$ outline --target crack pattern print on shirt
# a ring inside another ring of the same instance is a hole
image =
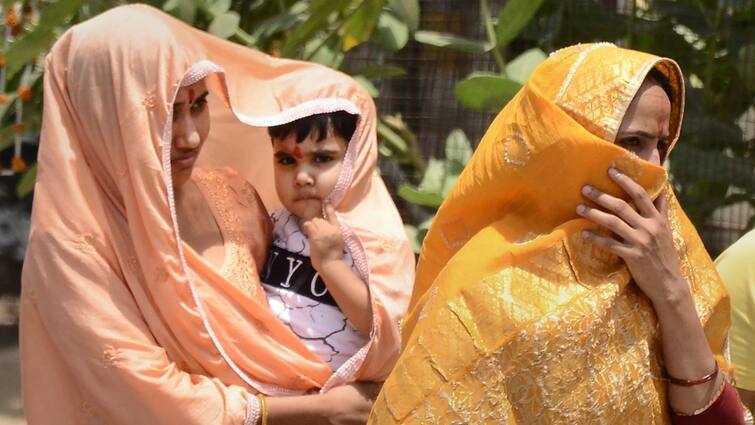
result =
[[[345,316],[327,291],[327,287],[312,266],[309,257],[310,251],[308,239],[301,229],[300,220],[285,209],[274,211],[271,215],[273,226],[273,243],[263,277],[264,286],[271,310],[311,351],[315,353],[335,370],[345,362],[368,341]],[[344,260],[356,272],[350,252],[344,251]]]

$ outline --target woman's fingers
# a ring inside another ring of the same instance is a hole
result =
[[[583,238],[593,243],[600,248],[610,252],[625,259],[632,257],[632,251],[631,247],[621,242],[609,237],[603,236],[589,230],[583,230],[581,234]]]
[[[653,217],[657,214],[657,210],[649,196],[644,188],[633,180],[627,175],[620,172],[615,168],[612,167],[607,171],[612,180],[618,184],[629,196],[638,209],[640,214],[644,217]]]
[[[577,209],[577,213],[588,220],[609,230],[623,239],[632,243],[638,242],[636,236],[637,231],[631,227],[624,221],[615,215],[584,205],[578,205]]]
[[[653,203],[655,207],[662,217],[666,218],[668,211],[668,205],[667,192],[668,188],[665,188],[658,196]]]
[[[643,217],[636,211],[624,200],[605,193],[590,185],[585,185],[582,190],[582,194],[599,205],[605,208],[608,212],[612,213],[635,229],[641,226]]]

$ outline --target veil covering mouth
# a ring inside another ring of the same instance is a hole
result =
[[[698,235],[677,201],[662,169],[613,144],[623,117],[651,68],[656,68],[669,79],[672,93],[669,152],[679,137],[684,106],[684,85],[681,71],[675,61],[602,43],[571,46],[555,52],[535,70],[524,87],[496,117],[436,217],[423,243],[412,300],[403,327],[404,349],[395,369],[384,385],[371,414],[370,424],[474,423],[479,424],[554,424],[581,423],[666,424],[670,421],[658,324],[652,305],[633,282],[623,260],[582,239],[580,231],[594,226],[576,214],[576,205],[585,202],[580,189],[588,183],[609,194],[627,198],[606,173],[611,166],[628,175],[646,189],[653,199],[663,192],[669,201],[668,221],[680,263],[712,351],[723,369],[731,369],[724,357],[730,310],[728,295]]]

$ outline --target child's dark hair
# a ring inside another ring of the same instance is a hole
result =
[[[268,133],[272,140],[279,140],[284,139],[294,132],[296,135],[296,142],[300,143],[311,135],[319,142],[326,138],[330,129],[332,129],[334,135],[341,137],[348,143],[355,132],[358,116],[344,111],[336,111],[336,112],[316,114],[301,118],[297,120],[284,124],[276,126],[268,127]]]
[[[650,80],[660,85],[668,97],[671,103],[675,103],[675,100],[672,88],[669,79],[663,72],[656,68],[652,68],[648,73],[645,80]]]

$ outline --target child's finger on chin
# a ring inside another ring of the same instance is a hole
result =
[[[307,220],[309,221],[304,222],[302,226],[302,230],[307,236],[311,235],[314,230],[314,226],[315,226],[311,220]]]
[[[326,203],[328,204],[325,204],[325,219],[332,224],[338,224],[338,221],[336,213],[334,208],[330,203]]]

